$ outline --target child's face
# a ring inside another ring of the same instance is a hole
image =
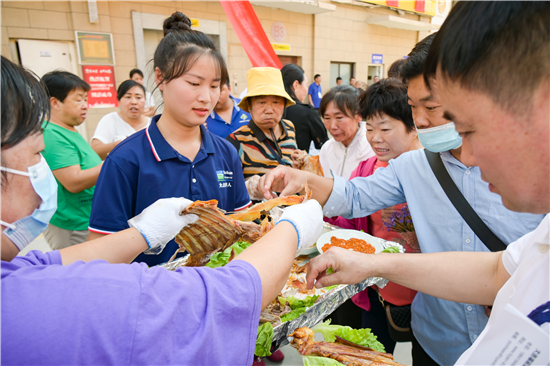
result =
[[[164,104],[164,113],[168,113],[171,117],[179,123],[188,127],[199,126],[204,123],[218,101],[220,94],[220,80],[219,67],[210,56],[205,55],[200,57],[192,67],[185,73],[181,76],[168,82],[168,83],[163,82],[159,85],[159,89],[163,92]]]

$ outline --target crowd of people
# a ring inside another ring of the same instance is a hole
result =
[[[385,288],[371,287],[359,293],[332,314],[333,323],[371,329],[390,354],[398,341],[390,325],[391,307],[410,307],[413,365],[482,365],[513,351],[505,347],[516,331],[533,347],[516,356],[519,364],[549,364],[548,339],[550,323],[549,181],[550,5],[536,2],[461,2],[455,5],[440,31],[421,40],[405,59],[394,62],[385,77],[367,86],[351,77],[348,86],[341,80],[323,95],[319,73],[310,84],[302,68],[291,63],[280,69],[256,66],[247,72],[247,92],[242,99],[233,97],[225,60],[208,35],[191,28],[191,19],[177,11],[163,22],[164,36],[153,55],[154,82],[163,99],[163,113],[156,115],[153,95],[146,89],[142,72],[135,68],[117,90],[119,110],[103,117],[89,143],[75,129],[86,119],[88,84],[74,74],[53,70],[38,80],[31,72],[1,57],[2,143],[2,364],[252,364],[260,311],[275,299],[285,284],[296,253],[316,242],[324,221],[402,244],[406,253],[369,255],[333,248],[310,261],[307,274],[308,288],[358,282],[375,275],[392,281]],[[306,182],[312,192],[312,200],[286,208],[273,229],[223,268],[181,268],[173,272],[154,266],[168,261],[178,247],[173,238],[183,227],[197,221],[197,215],[179,215],[192,201],[216,199],[220,208],[230,213],[245,209],[256,201],[303,192]],[[324,176],[295,169],[297,155],[317,151]],[[16,255],[42,233],[53,251]]]

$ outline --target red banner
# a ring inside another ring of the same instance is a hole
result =
[[[424,1],[416,1],[415,4],[415,11],[420,12],[425,12],[425,8],[426,2]]]
[[[99,65],[83,65],[82,67],[83,79],[92,87],[88,95],[88,108],[99,108],[118,107],[116,85],[113,66]]]
[[[237,34],[240,41],[244,48],[253,67],[273,67],[281,69],[282,65],[279,59],[275,53],[271,44],[252,6],[249,1],[220,1],[223,8]]]

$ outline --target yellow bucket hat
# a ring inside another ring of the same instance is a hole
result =
[[[270,95],[279,96],[285,98],[285,108],[295,104],[295,102],[288,94],[285,90],[281,71],[275,68],[269,67],[258,67],[252,68],[247,72],[247,95],[242,99],[238,105],[241,109],[249,113],[249,107],[248,98],[257,96]]]

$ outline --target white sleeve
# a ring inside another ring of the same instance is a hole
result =
[[[99,122],[97,126],[91,141],[96,139],[105,144],[110,143],[115,141],[116,130],[115,126],[116,120],[115,121],[116,115],[115,117],[116,112],[113,112],[104,116]]]
[[[330,168],[329,161],[327,161],[328,157],[328,153],[327,152],[329,148],[329,141],[327,141],[321,148],[320,152],[319,153],[319,161],[323,170],[324,176],[325,177],[329,178],[333,178],[331,172]]]
[[[155,101],[153,96],[152,93],[148,92],[146,92],[146,102],[145,107],[147,108],[156,106],[155,105]]]
[[[524,235],[514,242],[508,245],[502,257],[502,260],[505,268],[510,275],[512,275],[518,267],[521,262],[522,255],[525,251],[525,249],[528,245],[532,244],[534,231],[532,231]]]

